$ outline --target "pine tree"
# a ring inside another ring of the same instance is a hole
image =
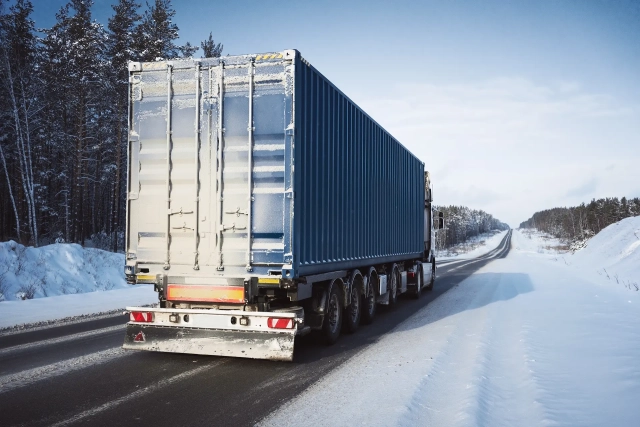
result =
[[[124,228],[126,197],[124,174],[127,148],[128,60],[135,61],[193,55],[197,48],[188,43],[183,46],[176,45],[177,27],[172,21],[175,13],[169,0],[155,0],[143,18],[139,15],[136,0],[116,0],[107,31],[91,17],[92,0],[70,0],[56,15],[56,22],[51,28],[41,30],[45,36],[38,40],[31,17],[33,0],[0,0],[0,195],[0,240],[11,238],[34,244],[62,241],[83,243],[87,237],[102,248],[121,249],[118,235]]]
[[[465,206],[434,206],[434,212],[443,212],[445,220],[445,228],[441,230],[436,230],[436,244],[438,250],[446,249],[459,244],[467,242],[468,240],[481,234],[497,230],[508,230],[509,226],[495,218],[490,214],[481,210],[477,210],[471,209]]]
[[[114,252],[119,248],[118,234],[124,213],[125,202],[121,196],[125,194],[123,174],[127,143],[127,120],[128,62],[137,59],[139,55],[135,43],[135,34],[141,17],[137,12],[140,5],[133,0],[119,0],[118,4],[112,6],[114,14],[109,20],[108,26],[109,32],[109,39],[107,45],[107,53],[110,63],[110,74],[114,90],[111,96],[114,113],[110,125],[113,130],[115,154],[114,158],[113,179],[111,186],[109,217],[106,230],[111,239],[110,246]]]
[[[187,42],[186,44],[178,48],[180,52],[180,56],[184,58],[192,58],[194,53],[199,49],[197,46],[193,46],[190,42]]]
[[[640,199],[636,198],[632,199],[612,197],[614,198],[593,199],[588,205],[584,203],[575,207],[555,208],[537,212],[528,220],[521,223],[520,228],[534,228],[564,240],[568,243],[572,243],[586,239],[596,234],[609,225],[631,216],[637,216],[640,212],[634,208],[640,204]]]
[[[103,140],[100,136],[101,122],[105,114],[109,114],[108,105],[104,101],[110,91],[105,82],[105,67],[104,54],[106,38],[103,27],[92,20],[91,13],[92,0],[71,0],[57,15],[57,22],[50,30],[46,30],[46,36],[43,41],[46,64],[43,68],[48,79],[47,86],[57,88],[49,94],[49,106],[54,115],[49,117],[50,131],[56,143],[55,151],[63,166],[58,173],[61,189],[57,194],[63,197],[65,224],[65,239],[82,243],[96,225],[92,218],[95,206],[91,196],[95,195],[96,184],[101,178],[101,152]]]
[[[171,0],[155,0],[153,5],[147,4],[147,9],[138,28],[136,39],[138,44],[137,47],[142,61],[154,61],[160,59],[171,59],[176,58],[194,48],[190,44],[187,46],[179,46],[174,43],[179,37],[179,27],[172,21],[176,13],[171,4]]]
[[[201,47],[203,51],[203,58],[213,58],[220,57],[222,53],[223,46],[220,42],[216,44],[212,37],[212,33],[210,33],[209,38],[201,42]]]
[[[120,0],[117,4],[112,6],[114,14],[108,21],[109,38],[107,44],[107,55],[110,61],[112,68],[116,73],[118,82],[126,85],[128,76],[127,65],[130,60],[135,60],[139,57],[139,53],[137,49],[135,37],[138,25],[141,17],[138,11],[140,4],[133,0]],[[123,97],[126,99],[126,90]]]

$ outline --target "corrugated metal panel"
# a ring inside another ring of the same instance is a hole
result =
[[[127,249],[156,274],[167,266],[172,275],[192,275],[242,277],[284,268],[292,277],[420,257],[423,249],[424,165],[293,50],[280,53],[140,64],[131,74],[131,107],[128,239]]]
[[[424,172],[424,164],[412,154],[322,75],[298,55],[296,62],[295,99],[295,186],[293,275],[304,275],[419,257],[423,252]]]

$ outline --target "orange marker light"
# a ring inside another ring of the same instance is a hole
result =
[[[174,301],[191,301],[218,302],[241,303],[245,303],[245,291],[243,286],[222,286],[200,285],[187,285],[169,284],[167,288],[167,300]]]

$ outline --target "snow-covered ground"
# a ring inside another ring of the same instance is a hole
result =
[[[640,290],[640,216],[625,219],[609,226],[588,241],[587,247],[566,258],[571,267],[577,270],[591,275],[595,272],[601,282],[616,283],[634,291]]]
[[[596,272],[606,264],[632,278],[640,278],[640,247],[634,241],[633,231],[640,220],[636,218],[628,223],[622,222],[589,244],[591,251],[568,258],[566,263],[546,247],[550,243],[535,235],[529,237],[514,229],[511,253],[505,258],[496,260],[448,291],[337,369],[266,419],[264,425],[382,425],[487,426],[542,425],[565,426],[640,426],[640,361],[640,294],[601,276]]]
[[[124,255],[91,248],[84,248],[76,244],[54,244],[38,248],[28,247],[10,241],[0,243],[0,328],[22,324],[39,322],[110,311],[130,305],[155,303],[158,299],[151,286],[133,286],[126,283],[123,272],[124,264]]]
[[[552,255],[565,254],[569,254],[569,247],[558,239],[550,236],[547,234],[534,229],[520,229],[518,230],[522,237],[513,248],[519,251],[523,251],[532,254]]]
[[[506,230],[495,233],[486,233],[471,239],[467,242],[445,251],[439,251],[436,256],[438,261],[460,260],[474,258],[486,254],[497,247],[508,231]]]

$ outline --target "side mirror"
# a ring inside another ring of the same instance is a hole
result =
[[[437,229],[443,229],[444,227],[444,216],[443,212],[440,211],[438,214],[438,225]]]

